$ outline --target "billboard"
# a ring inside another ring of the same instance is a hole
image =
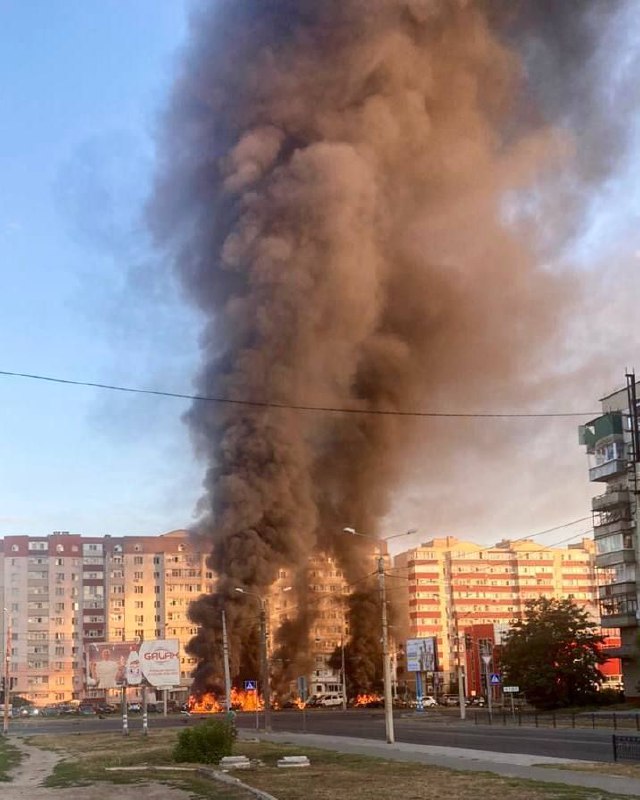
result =
[[[410,672],[433,672],[437,670],[436,637],[427,637],[425,638],[409,639],[406,643],[406,669]]]
[[[180,684],[180,671],[179,642],[176,638],[141,642],[93,643],[85,646],[86,674],[86,689],[110,689],[144,684],[156,687],[161,686],[175,686]]]

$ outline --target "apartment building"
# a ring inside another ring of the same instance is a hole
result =
[[[0,541],[0,595],[7,612],[0,615],[1,641],[6,642],[7,625],[10,625],[10,671],[15,691],[38,705],[81,698],[84,694],[84,644],[93,641],[137,640],[155,638],[178,638],[181,644],[181,687],[187,692],[194,663],[183,648],[197,630],[187,618],[188,603],[199,595],[213,590],[213,575],[205,563],[206,556],[191,545],[185,530],[154,537],[88,537],[62,532],[40,537],[8,536]]]
[[[409,638],[436,637],[440,677],[443,686],[451,681],[457,668],[458,644],[466,629],[479,626],[490,626],[496,643],[502,632],[508,629],[510,621],[522,614],[526,601],[543,596],[564,598],[569,597],[597,612],[594,605],[596,594],[594,562],[594,542],[589,539],[564,547],[546,547],[529,540],[512,541],[504,540],[490,548],[450,537],[431,540],[394,558],[394,563],[399,572],[408,578],[403,603],[406,609]]]
[[[637,697],[640,693],[640,660],[638,656],[639,610],[640,599],[636,564],[639,558],[638,467],[640,460],[640,434],[638,418],[637,386],[634,374],[627,374],[627,386],[601,399],[602,414],[580,428],[580,443],[586,447],[589,461],[589,480],[603,486],[604,491],[593,498],[592,507],[597,569],[599,580],[598,601],[602,627],[606,629],[620,629],[620,646],[611,652],[622,659],[623,680],[625,693],[628,697]]]
[[[343,570],[335,557],[321,552],[310,554],[306,569],[306,601],[311,611],[312,623],[309,632],[308,650],[312,664],[307,679],[309,693],[340,693],[342,689],[342,672],[329,666],[329,660],[335,650],[347,644],[350,635],[348,617],[348,600],[352,592],[352,586],[348,583]],[[270,593],[268,630],[274,631],[288,619],[295,618],[301,600],[294,591],[284,593],[282,590],[292,584],[294,577],[289,570],[281,569],[278,578]],[[379,558],[384,557],[386,568],[390,565],[385,541],[381,541],[363,546],[363,574],[371,574],[374,581]],[[373,619],[371,624],[381,628],[381,619]]]

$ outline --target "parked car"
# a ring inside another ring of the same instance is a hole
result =
[[[102,703],[95,707],[98,714],[104,715],[108,715],[117,712],[117,706],[107,703]]]
[[[320,705],[320,701],[325,696],[321,694],[320,695],[312,694],[308,699],[306,703],[306,708],[312,707],[316,707]]]
[[[336,693],[329,693],[321,696],[316,704],[320,707],[338,707],[342,706],[343,702],[343,695]]]
[[[480,696],[475,696],[468,699],[468,706],[483,707],[486,705],[486,701],[484,697]]]
[[[141,712],[142,708],[141,704],[137,702],[133,702],[128,704],[128,709],[129,713],[137,713]]]
[[[423,696],[422,701],[423,708],[431,708],[437,706],[437,702],[433,696]]]

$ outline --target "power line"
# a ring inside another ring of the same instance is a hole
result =
[[[310,412],[318,412],[397,417],[428,418],[477,418],[488,419],[541,418],[566,418],[599,416],[600,412],[560,412],[538,413],[501,412],[479,413],[459,413],[449,412],[371,409],[336,406],[326,406],[227,398],[211,396],[125,386],[77,380],[19,372],[0,370],[0,376],[13,377],[66,385],[92,388],[129,393],[195,401],[239,406],[253,408],[264,408]]]

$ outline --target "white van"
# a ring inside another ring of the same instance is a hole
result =
[[[329,693],[321,696],[318,700],[316,705],[322,707],[333,707],[342,706],[343,702],[343,695],[336,693]]]

